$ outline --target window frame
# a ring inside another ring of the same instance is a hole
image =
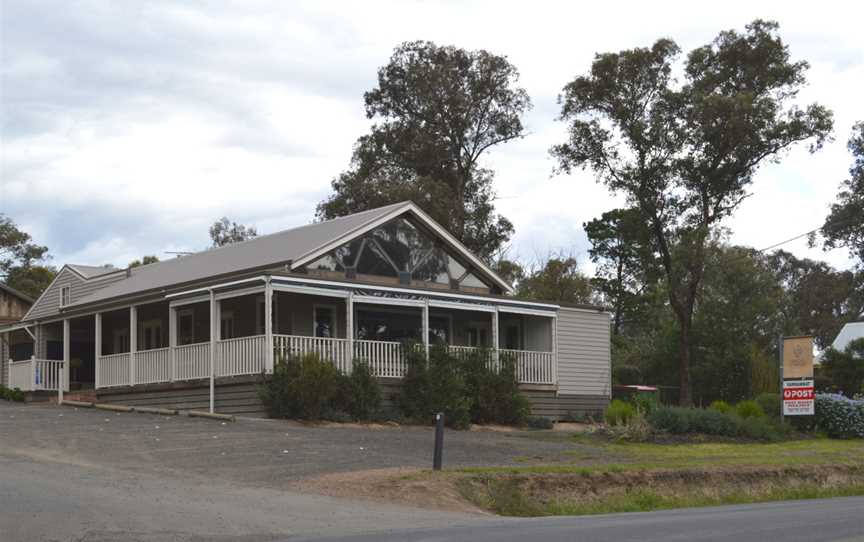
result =
[[[142,332],[142,350],[149,350],[163,348],[163,331],[162,320],[158,318],[154,318],[142,322],[141,328]],[[158,344],[154,340],[157,333],[159,338]],[[148,345],[148,330],[150,331],[149,342],[152,343]]]
[[[66,307],[71,304],[71,284],[67,284],[60,287],[59,301],[59,305],[61,308]]]

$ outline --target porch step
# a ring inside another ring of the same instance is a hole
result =
[[[69,400],[73,401],[94,403],[97,402],[97,396],[95,391],[91,390],[87,390],[85,391],[79,391],[64,393],[64,400]],[[57,400],[57,397],[55,393],[50,400],[51,402],[56,404]]]

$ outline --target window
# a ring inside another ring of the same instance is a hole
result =
[[[433,316],[430,315],[429,322],[429,340],[430,344],[437,344],[446,345],[451,343],[452,331],[452,317],[449,315]]]
[[[403,309],[395,308],[356,309],[356,339],[401,342],[411,340],[421,342],[422,318],[419,310]],[[430,318],[430,326],[433,319]]]
[[[234,316],[234,311],[221,311],[220,318],[220,339],[230,339],[235,337]]]
[[[65,307],[69,305],[71,301],[71,285],[62,286],[60,292],[60,307]]]
[[[193,309],[177,310],[177,317],[178,333],[177,340],[179,345],[193,344],[195,340],[194,331],[194,313]]]
[[[517,350],[522,349],[522,344],[521,337],[522,339],[521,326],[517,323],[516,323],[506,325],[504,332],[504,348]]]
[[[159,348],[163,346],[162,322],[160,319],[146,320],[142,324],[143,338],[142,345],[144,350]]]
[[[386,277],[404,284],[414,280],[445,285],[449,288],[458,289],[460,284],[476,288],[490,288],[447,251],[433,235],[426,232],[422,226],[404,218],[397,218],[373,230],[360,239],[356,239],[338,248],[306,266],[306,272],[327,276],[339,275],[354,279],[358,275],[372,275]]]
[[[332,305],[314,305],[313,310],[314,337],[335,338],[337,334],[336,329],[336,308]]]

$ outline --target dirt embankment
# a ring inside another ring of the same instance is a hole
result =
[[[531,516],[561,513],[572,514],[728,503],[818,496],[820,491],[832,491],[841,488],[864,488],[864,469],[860,466],[833,465],[827,466],[773,467],[746,467],[702,469],[648,470],[611,472],[537,473],[497,473],[481,474],[456,472],[434,473],[417,469],[389,469],[328,475],[298,482],[296,490],[333,496],[375,500],[426,508],[509,515]]]

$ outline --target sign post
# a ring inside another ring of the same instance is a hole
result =
[[[787,416],[811,415],[815,413],[814,375],[813,368],[813,336],[802,336],[800,337],[784,337],[781,343],[781,351],[782,407],[781,418]]]

